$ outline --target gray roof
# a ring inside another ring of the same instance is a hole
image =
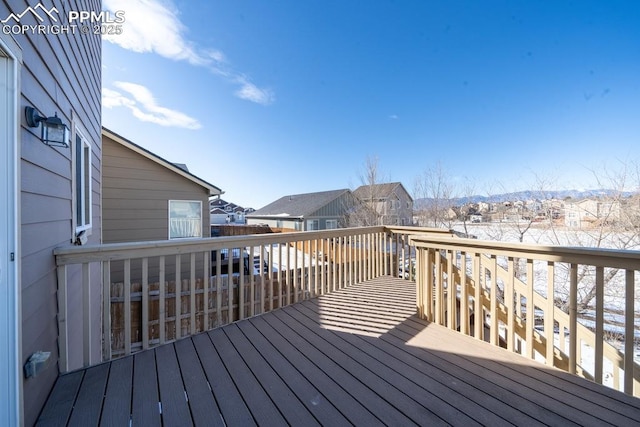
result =
[[[285,196],[246,216],[249,217],[263,217],[302,218],[310,215],[339,197],[346,193],[351,192],[347,189],[336,190]]]
[[[400,187],[411,197],[404,187],[401,182],[394,182],[390,183],[374,184],[373,187],[373,192],[378,199],[386,198],[395,193],[396,188]],[[353,194],[361,200],[365,200],[370,197],[371,191],[370,185],[363,185],[354,190]]]

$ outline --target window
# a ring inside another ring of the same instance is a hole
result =
[[[191,201],[169,200],[169,239],[202,237],[202,201]]]
[[[92,215],[91,164],[91,146],[78,128],[75,128],[75,142],[74,146],[75,152],[75,172],[74,176],[75,182],[75,210],[76,232],[77,233],[91,228]]]
[[[307,231],[319,230],[319,222],[316,218],[315,220],[307,220]]]
[[[338,227],[337,220],[333,219],[334,220],[326,220],[325,225],[326,229],[337,229]]]

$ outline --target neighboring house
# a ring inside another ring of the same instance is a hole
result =
[[[210,225],[219,225],[226,224],[230,222],[229,213],[217,207],[210,210]]]
[[[255,211],[255,209],[242,207],[233,203],[228,202],[218,197],[210,200],[211,218],[211,225],[220,224],[246,224],[245,215],[248,213]],[[222,212],[227,213],[223,218]]]
[[[220,189],[190,173],[185,165],[172,163],[144,148],[103,127],[102,131],[103,153],[103,243],[161,240],[181,238],[210,237],[210,220],[209,197],[223,194]]]
[[[575,202],[565,202],[565,226],[575,228],[587,228],[599,225],[605,223],[614,223],[620,219],[621,211],[619,200],[607,200],[586,199]]]
[[[376,216],[377,224],[361,224],[365,225],[412,225],[413,221],[413,200],[401,182],[394,182],[388,183],[361,186],[356,189],[353,194],[358,199],[371,209],[375,210]]]
[[[346,188],[338,190],[292,195],[285,196],[251,213],[246,215],[247,224],[265,224],[271,227],[286,228],[302,231],[333,229],[345,226],[345,218],[354,206],[354,200],[352,192]]]
[[[0,426],[33,425],[58,375],[58,290],[54,249],[74,243],[101,243],[101,210],[101,38],[99,34],[78,32],[45,33],[26,29],[16,34],[0,31],[0,205],[0,385]],[[67,11],[85,11],[92,14],[101,13],[101,1],[55,1],[56,9],[46,14],[32,2],[0,1],[0,20],[8,26],[41,26],[47,28],[55,23],[67,23]],[[83,335],[82,331],[83,283],[80,268],[67,268],[66,273],[69,281],[66,322],[69,326],[69,362],[72,369],[82,366]],[[27,119],[27,106],[40,116],[59,118],[70,132],[60,132],[60,141],[68,145],[55,147],[44,143],[41,132],[46,123],[36,118],[30,123]],[[96,350],[100,353],[101,307],[101,288],[91,289],[92,327]],[[25,377],[23,368],[30,357],[38,351],[49,353],[48,359],[36,376]],[[100,277],[100,264],[90,264],[88,275]]]

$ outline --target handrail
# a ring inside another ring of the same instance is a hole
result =
[[[542,357],[546,363],[603,383],[603,371],[607,363],[611,365],[613,386],[620,389],[620,370],[623,374],[623,389],[627,394],[640,395],[640,366],[633,361],[635,332],[634,291],[640,265],[640,252],[593,248],[560,247],[486,241],[471,239],[453,239],[430,235],[412,235],[409,241],[417,250],[418,313],[424,318],[502,346],[531,358]],[[624,270],[623,284],[625,297],[624,328],[626,339],[623,353],[604,340],[604,270]],[[596,279],[595,332],[577,321],[578,266],[594,269]],[[558,285],[555,270],[560,264],[569,268],[569,313],[562,311],[555,303],[555,290]],[[581,360],[586,348],[591,348],[595,355],[593,367],[585,366]],[[526,265],[525,272],[517,272],[516,263],[524,261]],[[539,289],[542,285],[546,294],[554,297],[549,299],[533,287],[534,282]],[[541,319],[542,325],[536,325],[535,318]],[[565,340],[569,340],[569,350],[566,349]],[[503,265],[499,265],[498,258],[502,259]],[[474,325],[469,320],[474,315]],[[452,293],[457,298],[448,298]]]

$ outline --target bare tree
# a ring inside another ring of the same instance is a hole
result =
[[[359,176],[361,185],[358,190],[357,199],[349,216],[348,222],[350,226],[367,226],[380,225],[382,220],[383,206],[380,205],[384,203],[379,186],[385,179],[379,165],[379,159],[375,156],[367,156]]]
[[[457,217],[452,209],[454,205],[452,200],[455,187],[451,178],[443,169],[441,163],[437,162],[435,166],[427,168],[420,176],[416,178],[414,188],[414,199],[422,199],[422,205],[417,208],[417,214],[419,221],[419,225],[450,228]]]

